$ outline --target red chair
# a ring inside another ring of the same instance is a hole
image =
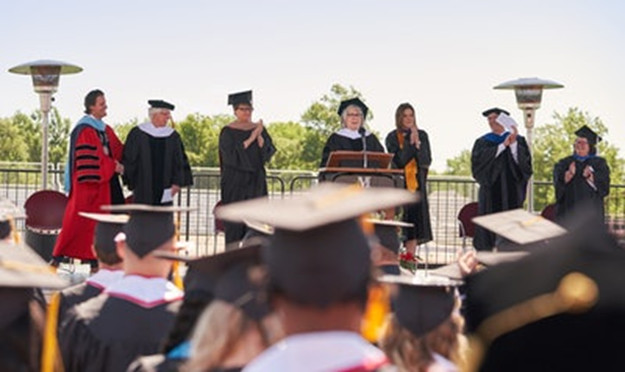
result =
[[[542,217],[551,221],[555,222],[556,213],[555,208],[555,204],[549,204],[542,210],[541,215]]]
[[[68,199],[66,195],[60,192],[52,190],[41,190],[29,196],[24,205],[26,215],[25,228],[25,242],[46,260],[50,260],[52,255],[53,248],[63,223],[64,214]]]
[[[457,219],[459,227],[459,236],[463,239],[462,244],[463,249],[467,248],[466,247],[466,240],[468,237],[473,238],[475,234],[475,225],[471,220],[478,215],[478,202],[472,202],[463,206],[459,211]]]

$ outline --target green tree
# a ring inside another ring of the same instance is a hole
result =
[[[362,94],[351,86],[348,88],[338,84],[333,84],[330,90],[330,94],[325,94],[317,101],[312,104],[301,116],[301,121],[307,129],[304,136],[301,149],[302,167],[309,170],[314,170],[318,168],[324,144],[329,136],[334,132],[340,128],[340,118],[337,113],[340,102],[346,99],[357,97],[362,98]],[[373,115],[370,109],[366,119],[371,120]]]
[[[48,135],[48,143],[49,161],[51,164],[60,163],[65,163],[68,155],[67,153],[68,149],[69,137],[71,122],[69,118],[62,118],[56,107],[54,107],[50,115]]]
[[[192,166],[219,167],[219,153],[218,148],[219,134],[222,127],[233,121],[233,117],[229,115],[221,115],[207,116],[196,113],[188,116],[183,120],[177,123],[176,128],[180,135],[184,144],[186,153]]]
[[[457,157],[451,158],[446,161],[447,166],[444,174],[448,175],[463,176],[471,176],[471,153],[469,149],[464,149]]]
[[[309,129],[296,122],[288,121],[290,122],[276,122],[268,125],[267,129],[271,136],[274,144],[278,151],[274,154],[267,168],[273,169],[296,170],[307,169],[304,161],[301,156],[302,152],[302,144]]]
[[[0,118],[0,161],[26,161],[28,158],[28,147],[22,139],[22,135],[19,128],[11,118]]]
[[[123,123],[118,123],[111,126],[114,128],[116,134],[122,143],[124,143],[130,130],[137,125],[138,125],[138,120],[139,119],[135,118],[133,119]]]

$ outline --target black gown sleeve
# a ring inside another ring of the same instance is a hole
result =
[[[471,154],[471,164],[472,174],[475,180],[481,185],[490,185],[495,181],[500,170],[497,170],[496,156],[497,148],[497,144],[490,144],[487,140],[480,138],[475,141]]]
[[[138,128],[134,127],[128,134],[124,147],[122,158],[122,163],[124,167],[124,172],[122,177],[123,183],[127,186],[129,190],[134,190],[138,181],[140,165],[139,154],[141,146],[139,145],[138,136]]]
[[[518,166],[520,170],[522,179],[518,180],[520,181],[527,182],[533,173],[532,165],[531,154],[529,147],[524,137],[518,136],[517,139],[518,144],[517,151]]]
[[[322,158],[319,166],[324,168],[327,164],[328,159],[331,152],[339,150],[341,148],[338,139],[339,136],[335,134],[332,134],[327,140],[322,152]]]
[[[553,181],[555,192],[556,201],[557,203],[561,202],[562,198],[564,197],[566,184],[564,180],[564,176],[570,165],[574,161],[572,157],[567,157],[557,162],[554,167],[553,174]]]
[[[605,159],[597,156],[594,160],[592,165],[594,170],[594,183],[598,194],[601,198],[605,197],[609,194],[610,186],[610,170]]]
[[[247,155],[243,146],[243,141],[237,141],[230,128],[224,127],[220,133],[219,142],[220,161],[223,167],[226,166],[235,169],[250,172],[254,172],[254,167]]]
[[[424,168],[429,169],[432,162],[432,157],[430,144],[429,139],[428,133],[422,130],[418,131],[420,143],[420,147],[417,151],[417,163],[420,168]]]
[[[375,135],[375,134],[372,133],[368,136],[367,136],[365,140],[367,145],[367,151],[374,152],[385,152],[385,150],[383,146]]]
[[[276,149],[274,145],[271,137],[265,128],[263,128],[261,135],[264,141],[264,144],[262,148],[260,148],[263,163],[265,164],[269,162],[276,151]]]

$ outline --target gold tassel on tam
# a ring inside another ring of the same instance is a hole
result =
[[[390,313],[390,294],[388,288],[379,284],[375,284],[370,287],[368,299],[364,316],[361,328],[361,333],[364,338],[373,343],[377,341],[382,333],[384,324],[388,314]]]
[[[41,371],[44,372],[64,371],[63,365],[60,356],[57,334],[58,315],[60,303],[60,293],[56,292],[52,296],[48,305],[46,316],[45,328],[43,340],[43,345],[41,359]]]

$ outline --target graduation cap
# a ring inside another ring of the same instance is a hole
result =
[[[620,370],[622,366],[622,345],[618,340],[622,339],[625,329],[625,293],[622,288],[625,277],[625,252],[615,246],[607,247],[604,240],[597,237],[593,230],[582,229],[576,233],[568,235],[546,250],[537,251],[518,261],[497,266],[467,278],[466,307],[466,323],[473,342],[468,349],[479,352],[469,359],[474,360],[468,370],[496,371],[519,370],[593,370],[599,368],[605,370]]]
[[[591,145],[595,145],[602,140],[602,139],[599,135],[587,126],[585,125],[575,131],[575,133],[578,137],[582,137],[587,139],[589,144]]]
[[[567,231],[559,225],[539,215],[537,216],[521,209],[517,209],[485,215],[473,218],[472,221],[476,224],[518,244],[523,245],[557,237],[566,234]]]
[[[16,206],[13,202],[6,198],[0,198],[0,222],[26,218],[26,215],[24,211]]]
[[[172,104],[163,100],[148,100],[148,104],[149,104],[151,108],[160,108],[167,109],[173,111],[176,107]]]
[[[340,103],[338,110],[338,115],[342,115],[343,112],[348,106],[353,105],[360,107],[362,111],[363,117],[366,117],[368,112],[368,108],[358,97],[350,99],[346,100],[345,100]]]
[[[250,90],[248,91],[241,92],[230,94],[228,97],[228,105],[231,105],[235,107],[241,104],[246,104],[252,106],[252,91]]]
[[[105,210],[130,213],[130,217],[127,223],[123,226],[123,230],[126,235],[126,241],[129,248],[131,250],[141,258],[155,250],[168,240],[173,238],[175,233],[175,229],[173,217],[173,212],[185,212],[194,210],[194,208],[187,207],[167,206],[156,206],[140,204],[124,204],[120,205],[109,205],[100,207]]]
[[[373,224],[374,228],[374,232],[379,244],[385,248],[397,254],[401,245],[398,228],[403,227],[409,228],[414,227],[414,225],[404,222],[392,220],[368,219],[366,221]]]
[[[393,300],[395,315],[400,325],[409,330],[415,337],[422,337],[439,326],[452,315],[455,305],[455,286],[458,284],[450,281],[443,281],[430,277],[422,277],[386,275],[378,279],[380,282],[398,285],[398,289]]]
[[[263,239],[249,239],[243,247],[215,255],[192,259],[182,259],[187,262],[188,268],[185,278],[185,293],[189,293],[201,291],[213,295],[215,299],[219,299],[229,303],[243,310],[246,315],[253,319],[259,320],[268,314],[269,310],[264,287],[266,276],[266,272],[261,265],[260,247],[267,242]]]
[[[516,261],[524,257],[529,253],[524,251],[506,252],[477,251],[476,254],[478,263],[482,265],[486,268],[503,263]],[[446,277],[455,280],[463,280],[464,278],[459,267],[457,262],[455,262],[429,271],[430,275]]]
[[[492,114],[495,113],[498,115],[502,113],[503,113],[509,116],[510,114],[509,112],[500,108],[496,107],[485,110],[481,114],[485,117],[487,117]]]
[[[322,307],[349,297],[369,280],[371,262],[369,244],[356,218],[365,213],[415,202],[417,196],[405,190],[376,188],[364,189],[357,185],[345,186],[325,182],[301,197],[287,200],[271,200],[263,198],[235,203],[217,208],[216,217],[229,221],[240,222],[246,218],[264,222],[275,227],[269,246],[263,249],[263,258],[268,268],[271,284],[277,291],[287,294],[290,299],[300,303]]]
[[[17,207],[13,202],[6,198],[0,198],[0,239],[3,239],[9,236],[15,230],[13,223],[15,219],[20,219],[26,217],[24,211]]]
[[[4,243],[0,243],[0,288],[46,288],[57,289],[65,287],[70,284],[67,281],[56,275],[54,271],[32,249],[25,245],[17,245]]]
[[[96,250],[105,253],[112,253],[116,251],[115,237],[120,233],[123,232],[123,225],[128,222],[129,218],[127,214],[92,213],[83,212],[79,212],[79,215],[83,216],[83,217],[97,221],[95,229],[94,240],[94,246]]]

